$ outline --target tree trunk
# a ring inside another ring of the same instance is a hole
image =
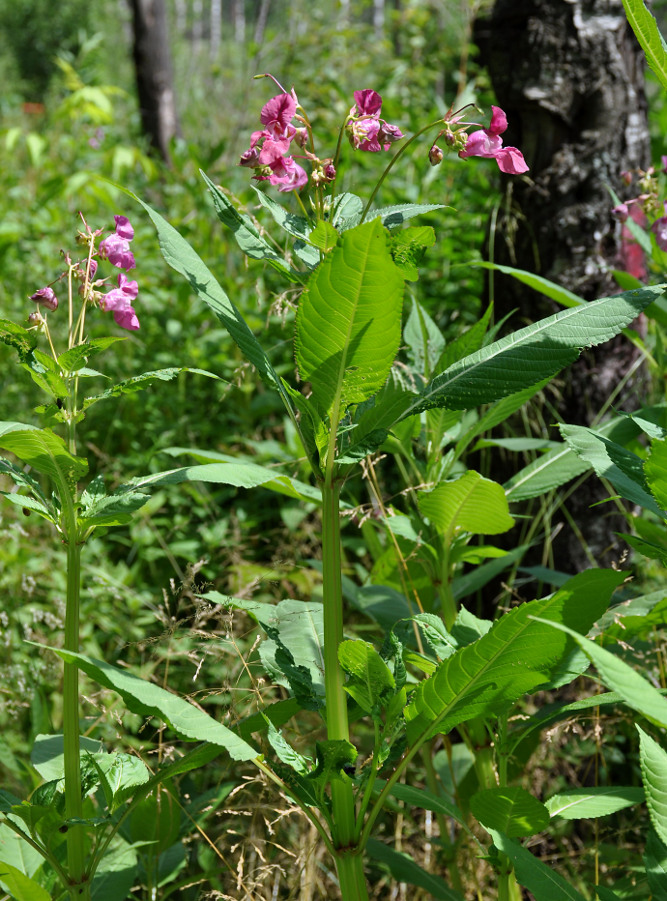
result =
[[[134,43],[133,51],[142,126],[152,145],[168,164],[170,160],[169,147],[170,140],[180,133],[175,104],[172,69],[167,30],[165,0],[130,0],[133,16]]]
[[[520,147],[531,169],[525,178],[507,180],[508,201],[495,234],[493,260],[538,273],[590,300],[619,292],[609,270],[620,265],[620,226],[609,213],[613,206],[608,187],[622,197],[628,194],[620,173],[648,166],[650,153],[643,74],[644,58],[626,21],[621,0],[496,0],[490,19],[477,22],[475,39],[487,64],[499,106],[507,112],[509,125],[504,144]],[[584,355],[564,376],[558,410],[565,421],[589,424],[637,360],[637,350],[621,337]],[[620,549],[612,533],[623,524],[605,515],[611,505],[591,510],[590,505],[607,494],[597,481],[591,478],[569,502],[569,510],[581,529],[592,556],[598,563],[618,559]],[[534,321],[557,310],[556,305],[508,277],[495,277],[497,318],[517,308],[524,321]],[[591,555],[567,527],[554,545],[557,569],[576,571],[591,564]],[[629,381],[614,403],[616,410],[636,407],[637,378]]]

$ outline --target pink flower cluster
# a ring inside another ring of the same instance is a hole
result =
[[[254,177],[258,181],[267,180],[283,192],[302,189],[307,183],[308,175],[289,153],[290,146],[293,139],[303,140],[303,131],[291,124],[296,112],[298,101],[293,89],[290,93],[281,93],[267,102],[261,111],[260,120],[265,127],[261,130],[253,132],[249,149],[241,156],[240,165],[256,169],[257,173]]]
[[[459,152],[459,157],[464,159],[472,156],[495,159],[501,171],[508,174],[520,174],[525,172],[529,169],[521,152],[515,147],[504,147],[501,135],[508,127],[507,116],[501,108],[492,105],[492,115],[491,122],[488,128],[476,131],[468,135],[465,145]]]
[[[72,265],[70,258],[65,256],[70,268],[70,279],[73,272],[83,283],[81,291],[88,300],[98,302],[104,311],[111,311],[117,325],[128,330],[138,330],[140,326],[138,318],[132,304],[138,294],[138,285],[136,281],[130,281],[123,271],[118,276],[118,286],[104,295],[96,288],[105,284],[104,280],[94,281],[99,263],[89,255],[85,262]],[[100,258],[106,259],[118,268],[128,270],[135,267],[135,260],[128,243],[134,238],[134,229],[126,216],[115,215],[115,232],[100,242],[98,251]],[[35,292],[30,298],[45,310],[53,312],[58,308],[58,299],[52,287],[46,286]],[[101,231],[94,232],[86,225],[86,231],[79,234],[85,242],[92,244]],[[37,322],[42,321],[38,312],[29,317],[31,321]]]
[[[363,151],[376,152],[389,150],[392,143],[399,140],[404,136],[398,127],[390,124],[380,118],[382,99],[378,93],[369,89],[354,92],[355,105],[351,108],[346,128],[350,141],[355,148]]]

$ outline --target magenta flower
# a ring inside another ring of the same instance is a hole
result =
[[[35,292],[30,298],[32,300],[49,311],[55,311],[58,306],[58,300],[52,288],[48,286],[46,286]]]
[[[291,120],[295,115],[298,102],[293,89],[291,94],[283,93],[273,98],[266,103],[261,112],[260,117],[261,122],[266,126],[265,136],[278,140],[286,139],[290,142],[297,129],[291,125]]]
[[[261,130],[253,132],[251,136],[250,148],[242,154],[238,165],[255,169],[256,173],[253,177],[259,181],[268,181],[282,192],[297,190],[307,185],[308,176],[304,169],[288,154],[293,139],[303,147],[303,136],[307,137],[304,129],[298,129],[290,123],[296,112],[298,101],[293,89],[289,94],[284,92],[270,99],[261,110],[260,119],[265,127]]]
[[[130,241],[134,238],[134,230],[127,217],[120,215],[115,215],[114,217],[116,234],[120,237]]]
[[[136,281],[129,281],[124,273],[118,273],[118,288],[113,289],[101,298],[101,304],[104,311],[112,311],[116,324],[126,329],[137,330],[141,327],[136,313],[132,306],[132,302],[136,299],[138,292],[138,285]]]
[[[300,189],[306,185],[308,181],[308,176],[304,169],[291,157],[281,157],[280,162],[271,167],[272,173],[267,180],[273,185],[277,185],[280,192],[286,192]]]
[[[507,117],[503,110],[496,106],[492,106],[492,116],[490,125],[485,129],[478,130],[467,136],[465,147],[459,151],[459,157],[463,159],[473,156],[495,159],[501,171],[508,174],[520,174],[529,170],[520,150],[514,147],[503,147],[501,135],[507,128]]]
[[[365,151],[376,152],[389,149],[391,144],[404,136],[398,127],[390,124],[380,118],[382,99],[378,93],[369,89],[354,92],[355,106],[350,109],[350,116],[346,128],[350,140],[355,149]]]
[[[128,240],[119,236],[118,234],[112,234],[103,240],[99,246],[99,254],[102,259],[108,259],[111,264],[125,270],[129,270],[136,267],[135,260],[130,248]]]
[[[663,216],[655,221],[651,226],[651,230],[655,236],[658,247],[663,251],[667,251],[667,216]]]

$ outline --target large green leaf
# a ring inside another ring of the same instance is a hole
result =
[[[534,897],[535,901],[586,901],[583,895],[575,889],[561,876],[516,842],[502,833],[493,829],[488,829],[496,847],[507,856],[514,866],[518,882],[529,890]]]
[[[612,786],[597,786],[592,788],[580,788],[567,790],[554,795],[546,801],[545,805],[551,816],[559,816],[565,819],[594,818],[607,815],[635,804],[641,803],[644,799],[644,792],[642,788],[635,786],[624,787]]]
[[[664,285],[634,290],[563,311],[496,341],[454,364],[431,381],[404,414],[404,417],[435,407],[445,407],[449,409],[466,409],[494,401],[522,390],[552,376],[575,360],[582,349],[603,343],[618,333],[664,292]]]
[[[537,292],[548,297],[567,308],[579,306],[587,303],[582,297],[543,277],[522,269],[490,262],[480,262],[473,263],[473,265],[500,272],[513,277],[532,288]]]
[[[476,534],[499,534],[507,531],[513,527],[514,520],[509,513],[508,503],[502,487],[497,483],[485,478],[471,469],[457,479],[439,483],[432,491],[418,493],[418,503],[421,513],[427,517],[438,531],[452,535],[457,529]]]
[[[550,676],[570,653],[572,643],[554,642],[549,634],[550,627],[544,622],[537,623],[534,617],[538,616],[556,623],[578,623],[585,633],[607,607],[611,594],[623,579],[623,574],[607,570],[591,570],[573,577],[557,592],[549,598],[525,603],[501,617],[483,637],[453,654],[440,664],[432,677],[420,683],[411,702],[405,710],[408,738],[411,744],[415,744],[477,716],[497,716],[524,694],[549,681]]]
[[[647,838],[644,856],[644,864],[649,886],[655,899],[662,899],[667,898],[667,845],[651,830]]]
[[[650,736],[637,725],[640,738],[640,763],[647,806],[654,829],[662,842],[667,844],[667,752]]]
[[[563,623],[552,622],[552,627],[568,634],[578,643],[584,652],[594,664],[603,683],[616,692],[633,709],[667,729],[667,699],[649,682],[624,661],[604,648],[586,638]]]
[[[663,512],[647,489],[642,459],[631,451],[586,427],[566,424],[560,424],[560,431],[569,446],[584,460],[592,465],[598,476],[609,481],[622,497],[660,516]]]
[[[624,9],[629,22],[645,54],[649,64],[656,74],[663,88],[667,91],[667,46],[658,28],[657,22],[642,0],[623,0]]]
[[[479,822],[488,829],[497,829],[512,838],[534,835],[546,829],[549,823],[549,813],[544,804],[524,789],[517,786],[498,786],[475,793],[470,800],[470,809]]]
[[[194,291],[216,314],[247,359],[256,367],[261,378],[268,386],[278,390],[288,410],[292,411],[292,405],[285,390],[268,357],[238,310],[201,259],[185,239],[159,214],[139,198],[134,197],[144,208],[156,227],[161,251],[167,263],[186,278]]]
[[[376,712],[385,703],[396,688],[395,680],[385,661],[370,643],[359,640],[345,640],[338,646],[338,656],[341,667],[350,677],[344,688],[363,710],[369,714]]]
[[[63,439],[48,429],[41,429],[28,424],[13,422],[0,422],[0,447],[10,451],[37,471],[53,479],[61,492],[67,492],[81,478],[87,473],[88,467],[87,461],[83,458],[75,456],[69,452]]]
[[[295,342],[295,356],[301,379],[311,383],[313,395],[322,409],[329,412],[338,404],[341,413],[350,404],[366,401],[383,386],[393,363],[400,341],[400,315],[403,291],[403,281],[387,250],[385,233],[378,219],[346,232],[339,243],[310,278],[307,290],[301,298],[297,315]]]
[[[176,733],[190,740],[205,741],[225,748],[234,760],[253,760],[259,753],[236,734],[199,708],[180,697],[167,691],[159,686],[103,661],[62,649],[53,649],[66,663],[74,663],[85,673],[100,684],[115,691],[122,696],[129,709],[144,716],[154,716],[166,723]]]

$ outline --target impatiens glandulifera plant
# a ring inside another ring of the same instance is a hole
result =
[[[90,899],[102,885],[107,898],[125,898],[135,879],[139,853],[127,833],[128,818],[170,774],[168,767],[156,778],[135,755],[104,752],[100,743],[80,736],[79,653],[79,617],[82,586],[81,553],[95,529],[126,525],[148,499],[146,492],[124,485],[108,494],[101,475],[82,485],[88,473],[88,461],[80,454],[79,429],[91,405],[168,380],[190,369],[176,368],[143,373],[102,389],[85,390],[107,377],[87,364],[123,338],[118,335],[89,338],[88,329],[99,330],[99,311],[111,311],[118,326],[134,332],[140,328],[134,305],[139,287],[124,274],[136,265],[130,246],[134,230],[125,216],[115,216],[115,231],[101,240],[103,230],[92,230],[85,221],[77,236],[82,256],[65,255],[65,269],[52,284],[39,289],[29,299],[38,306],[22,325],[0,318],[0,338],[16,350],[18,364],[46,394],[46,402],[36,409],[45,427],[23,422],[0,422],[0,448],[13,454],[19,463],[0,457],[0,473],[14,482],[16,489],[2,494],[27,515],[34,514],[49,522],[64,550],[67,588],[64,635],[55,650],[64,660],[62,699],[62,734],[37,736],[31,762],[44,781],[28,798],[20,798],[0,789],[0,883],[17,899],[75,898]],[[156,711],[184,736],[210,729],[210,739],[241,757],[256,755],[252,748],[198,708],[125,673],[127,705],[145,713]],[[101,276],[107,264],[121,269],[115,289],[108,290],[112,273]],[[186,772],[190,764],[181,760],[172,772]],[[104,663],[98,662],[97,677],[104,683]],[[27,860],[33,861],[29,873],[19,867]],[[114,672],[106,684],[114,684],[120,673]],[[35,851],[45,863],[35,862]]]
[[[551,597],[525,603],[490,622],[480,621],[457,603],[451,588],[455,562],[464,559],[465,534],[500,532],[512,524],[501,486],[453,465],[473,437],[505,418],[586,348],[610,339],[662,294],[663,288],[643,288],[571,308],[496,341],[487,337],[488,317],[451,347],[443,346],[423,308],[415,303],[402,336],[412,355],[410,373],[400,357],[404,281],[418,279],[417,264],[434,239],[431,228],[401,228],[406,221],[441,205],[415,204],[373,207],[380,186],[407,148],[431,128],[462,157],[495,157],[502,172],[521,173],[528,169],[518,149],[501,147],[507,118],[495,107],[489,127],[467,137],[461,112],[449,114],[401,143],[365,203],[357,194],[337,191],[345,133],[356,151],[384,152],[402,137],[399,128],[380,119],[382,100],[374,91],[357,91],[332,156],[318,156],[310,121],[292,89],[270,99],[259,116],[264,128],[254,134],[240,164],[255,169],[255,178],[296,196],[301,217],[258,188],[258,200],[294,245],[289,255],[279,253],[249,216],[234,207],[223,190],[203,174],[217,214],[248,257],[268,263],[301,291],[294,329],[295,380],[279,377],[269,357],[217,280],[189,244],[157,212],[143,204],[156,227],[163,255],[219,318],[266,386],[278,392],[312,470],[313,485],[202,448],[192,452],[199,461],[220,461],[230,485],[259,485],[322,505],[322,599],[284,600],[275,606],[209,592],[206,600],[248,611],[266,634],[260,655],[268,674],[289,691],[290,700],[269,705],[238,726],[245,739],[261,732],[272,752],[257,763],[301,808],[334,858],[343,899],[367,899],[363,859],[367,848],[399,875],[401,859],[371,837],[390,795],[450,817],[470,836],[467,814],[429,782],[429,790],[400,785],[415,757],[428,760],[433,739],[457,729],[473,747],[480,788],[471,808],[494,842],[485,852],[497,866],[498,899],[519,899],[521,874],[538,872],[543,886],[530,884],[538,901],[563,897],[562,880],[525,852],[534,865],[516,855],[514,838],[542,831],[550,819],[547,808],[525,790],[509,786],[509,765],[527,728],[509,725],[510,711],[527,692],[566,685],[589,665],[570,636],[552,629],[552,622],[585,634],[603,614],[624,574],[598,569],[572,578]],[[430,611],[383,618],[384,636],[377,645],[346,636],[341,548],[341,492],[356,467],[376,450],[409,441],[424,422],[432,439],[416,506],[424,528],[403,517],[388,517],[389,529],[429,557],[434,570]],[[321,716],[325,735],[306,756],[289,743],[284,727],[299,708]],[[451,884],[411,866],[409,878],[443,898],[460,898],[462,883],[453,852],[447,859]],[[457,434],[458,452],[441,457],[447,424],[466,423],[462,413],[486,405],[493,411],[481,428]],[[353,725],[366,718],[373,740],[366,744]],[[430,141],[429,159],[439,163],[443,150]]]
[[[216,314],[267,387],[278,393],[311,468],[311,482],[214,452],[197,451],[204,463],[132,480],[107,496],[99,479],[80,490],[88,466],[76,453],[76,425],[90,402],[175,374],[178,370],[145,374],[80,402],[79,381],[96,375],[85,367],[89,357],[115,339],[85,339],[83,313],[97,303],[113,312],[119,325],[134,328],[136,287],[123,273],[104,301],[93,290],[94,235],[85,231],[88,253],[81,315],[71,317],[66,351],[39,352],[35,332],[3,321],[1,334],[18,350],[19,362],[50,395],[46,429],[15,423],[0,425],[0,444],[55,484],[54,496],[8,460],[1,465],[20,488],[7,498],[50,519],[66,544],[68,564],[68,619],[64,647],[57,650],[67,667],[65,736],[52,752],[40,741],[41,756],[64,761],[63,772],[42,767],[47,782],[26,801],[0,793],[5,826],[44,856],[61,885],[54,896],[91,897],[111,851],[128,855],[128,864],[105,897],[126,898],[134,881],[136,854],[124,829],[133,812],[162,781],[208,762],[225,747],[233,759],[250,761],[300,807],[333,857],[344,901],[368,899],[363,860],[368,849],[402,880],[406,861],[372,836],[392,797],[450,819],[497,868],[497,898],[519,900],[522,881],[539,901],[579,896],[514,840],[545,829],[550,812],[540,800],[511,783],[511,768],[523,738],[548,720],[510,723],[512,708],[529,692],[566,685],[589,665],[575,638],[554,624],[585,635],[604,613],[624,574],[598,569],[572,578],[553,595],[514,607],[492,623],[473,617],[451,589],[468,534],[492,534],[511,524],[500,486],[453,465],[467,447],[465,412],[490,404],[496,424],[576,357],[582,349],[609,340],[662,293],[662,287],[644,288],[568,309],[497,341],[487,335],[488,318],[449,347],[440,347],[425,312],[415,304],[402,331],[404,283],[418,278],[418,263],[435,238],[431,228],[401,228],[410,218],[441,208],[441,204],[374,205],[379,188],[402,155],[429,129],[439,132],[427,151],[432,163],[440,158],[439,138],[463,157],[495,157],[502,172],[526,171],[520,151],[501,147],[506,117],[495,107],[489,127],[467,137],[461,111],[449,113],[400,144],[365,202],[355,193],[337,191],[344,135],[355,150],[385,153],[404,136],[380,116],[382,101],[375,91],[357,91],[331,157],[317,155],[310,121],[292,90],[267,102],[242,164],[255,169],[257,178],[298,199],[299,216],[259,189],[258,198],[294,246],[285,255],[204,175],[216,212],[247,256],[270,264],[297,290],[301,287],[294,333],[295,378],[282,378],[241,314],[192,247],[155,211],[143,204],[156,227],[164,256]],[[322,599],[286,599],[273,605],[208,593],[207,600],[247,611],[267,634],[259,653],[268,674],[290,694],[229,728],[184,700],[118,667],[79,653],[77,619],[81,546],[94,527],[125,524],[153,487],[190,479],[269,489],[321,505]],[[423,548],[434,569],[430,610],[383,619],[384,633],[376,644],[348,637],[344,619],[341,520],[346,482],[368,456],[387,444],[395,454],[423,424],[431,444],[416,506],[427,533],[396,517],[386,518],[399,537]],[[78,671],[120,694],[131,711],[162,720],[178,737],[205,743],[152,775],[128,755],[78,748]],[[456,729],[473,748],[479,788],[469,807],[494,842],[486,847],[470,829],[468,810],[440,791],[431,760],[432,742]],[[454,846],[446,850],[449,882],[414,865],[406,877],[440,898],[461,899],[462,880]],[[321,721],[320,739],[304,754],[289,743],[287,725],[300,710]],[[129,223],[121,219],[100,256],[122,268],[129,262]],[[428,790],[401,784],[416,758],[426,764]],[[448,417],[460,423],[450,466],[442,456]],[[50,316],[59,314],[52,285],[34,298]],[[2,861],[1,881],[26,877],[9,861]],[[401,335],[413,356],[406,368],[400,357]],[[73,310],[73,273],[85,267],[71,263],[68,285]],[[89,793],[97,788],[105,806],[96,806]]]

